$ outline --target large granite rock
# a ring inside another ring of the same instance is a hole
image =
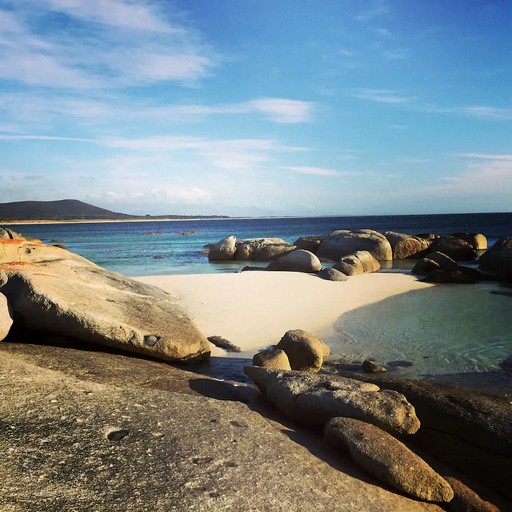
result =
[[[298,238],[293,244],[297,249],[302,249],[307,250],[316,254],[322,240],[325,236],[303,236]]]
[[[455,260],[443,253],[437,251],[428,253],[427,255],[416,263],[412,270],[412,274],[425,275],[434,270],[441,270],[448,271],[457,270],[458,266]]]
[[[316,375],[294,371],[290,372],[266,369],[253,366],[245,366],[244,371],[256,384],[263,394],[290,419],[306,424],[323,426],[329,419],[339,416],[357,419],[371,423],[397,435],[414,434],[421,426],[413,406],[399,393],[388,390],[381,390],[378,386],[332,375]]]
[[[480,269],[487,272],[492,272],[500,277],[508,280],[512,279],[512,236],[507,236],[500,239],[479,258]]]
[[[4,294],[0,293],[0,341],[2,341],[8,334],[13,323],[12,319],[9,305],[7,299]],[[0,284],[1,282],[1,275],[0,277]]]
[[[484,277],[478,270],[471,268],[462,266],[458,266],[456,270],[444,270],[439,268],[430,271],[425,274],[423,281],[427,282],[436,283],[472,284],[476,283]]]
[[[454,497],[447,508],[451,512],[501,512],[498,508],[490,502],[483,500],[480,496],[458,479],[453,477],[444,477],[451,487],[454,493]]]
[[[430,245],[430,241],[413,235],[398,233],[389,231],[384,233],[384,235],[390,243],[393,253],[393,259],[401,260],[411,258],[419,258],[424,256]]]
[[[283,240],[278,238],[264,238],[262,239],[252,239],[240,241],[236,244],[236,252],[234,258],[235,260],[250,261],[273,261],[296,249],[294,246]]]
[[[361,251],[357,251],[353,253],[352,257],[359,259],[363,267],[364,273],[375,272],[380,270],[381,266],[378,260],[368,251],[363,250]],[[344,261],[346,257],[341,259]]]
[[[391,245],[384,235],[372,230],[361,230],[355,231],[339,230],[331,233],[323,239],[317,252],[317,256],[321,257],[325,257],[338,262],[342,257],[353,253],[357,251],[368,251],[376,260],[392,260],[393,257]]]
[[[360,466],[375,477],[402,492],[417,499],[434,502],[450,502],[454,495],[453,490],[445,479],[438,474],[422,459],[394,437],[375,426],[361,421],[349,418],[333,418],[326,425],[324,432],[326,440],[334,445],[348,450],[352,459]]]
[[[476,250],[486,250],[488,247],[487,242],[487,238],[483,234],[479,233],[458,232],[450,235],[454,237],[461,239],[467,242]]]
[[[320,271],[322,268],[322,264],[316,255],[309,251],[302,249],[296,249],[280,257],[275,261],[271,262],[267,268],[268,270],[287,271],[314,273]]]
[[[353,512],[442,512],[438,506],[419,502],[389,491],[371,482],[348,461],[334,458],[325,445],[305,430],[295,430],[263,417],[240,402],[242,388],[249,393],[251,389],[183,371],[166,364],[118,355],[24,344],[2,343],[0,347],[0,413],[2,432],[0,439],[0,475],[0,509],[4,512],[93,511],[134,512],[158,511],[173,512],[201,511],[206,512],[250,511],[254,512],[308,510],[332,512],[338,505]]]
[[[121,275],[103,269],[85,259],[59,248],[39,246],[28,246],[23,241],[16,252],[17,260],[5,261],[5,257],[0,259],[0,270],[4,271],[8,278],[1,290],[8,300],[12,311],[15,326],[55,334],[160,358],[169,361],[194,361],[210,356],[209,344],[180,306],[176,298],[156,287],[136,282]],[[10,243],[9,249],[16,246]]]
[[[296,370],[315,373],[321,369],[324,359],[330,355],[330,350],[326,343],[311,333],[300,329],[287,331],[276,346],[285,352],[288,357],[290,364],[292,370]]]
[[[430,251],[434,252],[437,251],[442,253],[457,261],[468,261],[476,259],[477,253],[471,244],[460,238],[445,236],[447,237],[442,237],[433,241],[430,247]]]
[[[224,261],[233,260],[236,250],[236,236],[229,236],[215,243],[209,245],[209,249],[208,256],[209,261]]]
[[[341,261],[337,262],[332,268],[341,272],[347,276],[354,276],[361,275],[365,273],[362,263],[356,256],[350,255],[342,257]]]
[[[458,387],[404,379],[399,379],[388,374],[372,375],[357,375],[346,372],[343,375],[391,389],[401,393],[413,404],[422,423],[422,428],[411,438],[413,443],[426,452],[447,463],[512,499],[512,474],[510,470],[512,463],[512,408],[510,404],[510,398],[507,393],[490,395]]]

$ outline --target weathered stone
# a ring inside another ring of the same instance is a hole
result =
[[[243,370],[256,384],[262,393],[290,419],[306,424],[323,426],[329,419],[337,416],[350,417],[374,424],[394,434],[403,435],[415,433],[420,425],[413,406],[401,394],[388,390],[382,390],[377,386],[333,375],[317,375],[294,371],[288,372],[261,368],[254,366],[247,366]]]
[[[254,355],[252,361],[253,365],[256,366],[280,370],[291,370],[290,363],[288,357],[284,351],[278,348],[264,350]]]
[[[237,242],[236,247],[235,260],[250,261],[273,261],[296,249],[294,246],[283,240],[278,238],[264,238],[262,239],[251,239]]]
[[[412,273],[417,274],[424,275],[433,270],[437,270],[438,269],[450,271],[451,270],[456,270],[458,267],[457,262],[445,254],[440,252],[430,252],[422,259],[418,261],[412,270]]]
[[[411,258],[419,258],[424,256],[425,252],[430,247],[430,241],[422,238],[411,235],[387,231],[384,234],[389,241],[393,251],[393,259],[401,260]]]
[[[0,228],[0,239],[9,239],[24,240],[25,238],[24,236],[20,234],[9,228]]]
[[[302,236],[297,239],[293,244],[298,249],[302,249],[307,250],[316,254],[316,250],[317,251],[324,236]]]
[[[0,293],[0,341],[2,341],[8,334],[13,323],[12,317],[7,299],[3,293]]]
[[[370,252],[366,251],[356,251],[352,256],[359,259],[363,267],[364,273],[370,272],[374,272],[379,271],[381,267],[380,263],[376,260]],[[343,260],[346,258],[342,258],[342,262]]]
[[[442,253],[457,261],[467,261],[474,260],[477,255],[475,250],[469,243],[462,239],[448,236],[434,240],[429,248],[433,252],[437,251]]]
[[[362,364],[362,369],[367,373],[380,373],[387,372],[387,370],[385,367],[374,362],[369,360],[365,360]]]
[[[278,258],[277,261],[272,262],[267,268],[267,270],[290,271],[310,273],[318,272],[322,269],[322,265],[316,255],[309,251],[301,249],[296,249]]]
[[[483,234],[479,233],[458,232],[460,233],[454,233],[450,236],[461,239],[467,242],[476,250],[486,250],[488,247],[487,242],[487,238]]]
[[[236,236],[230,236],[223,239],[216,243],[210,244],[209,247],[208,257],[209,261],[226,261],[233,260],[235,255],[236,249]]]
[[[225,350],[228,352],[233,352],[237,353],[241,352],[241,348],[230,341],[220,336],[214,335],[207,338],[209,342],[217,347]]]
[[[500,512],[500,510],[490,502],[484,500],[476,493],[455,477],[444,477],[451,487],[454,493],[454,497],[447,507],[447,510],[451,512]]]
[[[393,258],[391,246],[385,236],[375,231],[369,230],[347,231],[349,230],[339,230],[331,233],[323,239],[317,252],[318,257],[327,257],[333,260],[339,260],[345,255],[352,254],[356,251],[369,251],[376,260],[392,260]]]
[[[348,460],[336,460],[325,445],[305,429],[296,429],[291,440],[290,429],[268,420],[241,403],[242,391],[258,395],[249,387],[215,380],[165,364],[121,355],[25,344],[0,344],[0,377],[0,406],[2,433],[0,437],[0,475],[0,508],[3,512],[94,511],[131,512],[154,511],[167,512],[302,511],[331,512],[337,508],[334,499],[352,512],[442,512],[438,506],[419,502],[367,482]],[[127,433],[118,442],[106,439],[111,432]]]
[[[276,346],[286,353],[290,362],[291,369],[309,372],[317,372],[322,368],[323,359],[330,355],[330,350],[323,340],[319,339],[311,333],[300,329],[287,331]]]
[[[319,277],[325,280],[332,281],[342,282],[348,280],[348,276],[342,272],[332,267],[329,267],[322,270],[318,273],[318,277]]]
[[[512,236],[507,236],[500,239],[488,250],[479,258],[480,268],[485,271],[491,272],[507,280],[512,279]]]
[[[425,274],[425,278],[423,279],[425,282],[440,283],[469,284],[475,284],[484,277],[478,270],[466,267],[460,266],[455,270],[449,270],[435,269],[430,271]]]
[[[453,497],[454,493],[447,481],[440,476],[424,461],[402,443],[386,432],[375,426],[355,419],[338,417],[330,420],[325,427],[324,433],[326,440],[334,445],[348,450],[353,461],[378,479],[390,485],[396,489],[418,499],[434,502],[449,502]]]
[[[341,272],[347,276],[353,276],[360,275],[364,274],[364,269],[362,264],[360,260],[353,256],[344,256],[341,261],[335,264],[332,268]]]
[[[180,306],[176,298],[156,287],[136,282],[119,274],[107,271],[80,257],[61,249],[50,247],[35,247],[33,251],[22,256],[26,259],[33,258],[32,262],[21,261],[2,264],[0,268],[8,275],[8,281],[1,289],[8,299],[16,325],[38,331],[50,333],[148,355],[170,361],[193,361],[209,356],[210,348],[207,340],[197,329]],[[158,339],[154,344],[148,342],[152,335]],[[59,259],[69,255],[69,259]]]

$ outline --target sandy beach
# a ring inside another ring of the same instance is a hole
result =
[[[244,273],[153,276],[134,278],[140,281],[155,285],[178,297],[197,325],[206,336],[217,335],[223,336],[240,347],[243,352],[252,353],[265,346],[277,343],[286,330],[301,328],[312,332],[319,336],[328,336],[336,321],[344,313],[411,291],[428,289],[434,285],[418,281],[415,276],[397,273],[378,273],[362,275],[342,283],[326,281],[312,275],[290,272],[242,272]],[[212,355],[226,355],[225,351],[216,349]]]

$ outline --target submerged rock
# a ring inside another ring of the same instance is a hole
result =
[[[371,423],[397,435],[414,434],[421,426],[413,406],[399,393],[388,390],[382,390],[375,385],[333,375],[317,375],[295,371],[290,372],[266,369],[253,366],[245,366],[244,371],[256,384],[263,394],[290,419],[306,424],[323,426],[329,419],[337,416],[354,418]]]
[[[364,422],[349,418],[341,418],[337,417],[330,420],[325,427],[324,434],[327,441],[334,445],[348,450],[353,461],[376,478],[417,499],[434,502],[449,502],[453,497],[454,493],[448,482],[438,474],[422,459],[394,437],[379,428]]]
[[[380,373],[387,372],[387,370],[385,367],[374,362],[369,360],[365,360],[362,364],[362,369],[367,373]]]

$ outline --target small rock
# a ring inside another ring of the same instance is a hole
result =
[[[207,338],[211,343],[217,347],[225,350],[228,352],[241,352],[241,348],[234,344],[228,340],[220,336],[214,335]]]
[[[367,373],[380,373],[387,372],[387,370],[385,367],[378,364],[374,362],[369,360],[365,360],[362,364],[362,369]]]
[[[162,259],[166,258],[162,255],[156,255],[152,257],[155,259]]]
[[[348,280],[348,276],[339,270],[332,267],[328,267],[320,271],[317,275],[321,278],[325,280],[332,281],[343,282]]]
[[[110,441],[119,441],[129,435],[129,430],[124,429],[121,429],[117,430],[113,430],[109,431],[106,435],[106,438]]]
[[[445,477],[445,479],[451,486],[454,492],[454,497],[447,507],[450,512],[500,512],[498,508],[488,501],[485,501],[477,494],[459,480],[453,477]]]
[[[281,370],[291,370],[290,363],[288,357],[284,351],[278,348],[275,348],[262,351],[254,355],[252,362],[254,366],[256,366]]]
[[[394,437],[376,426],[355,419],[338,417],[330,420],[325,427],[324,434],[327,441],[334,445],[348,450],[353,461],[376,478],[417,499],[434,502],[448,502],[453,499],[454,493],[448,482],[435,472],[427,463]]]

